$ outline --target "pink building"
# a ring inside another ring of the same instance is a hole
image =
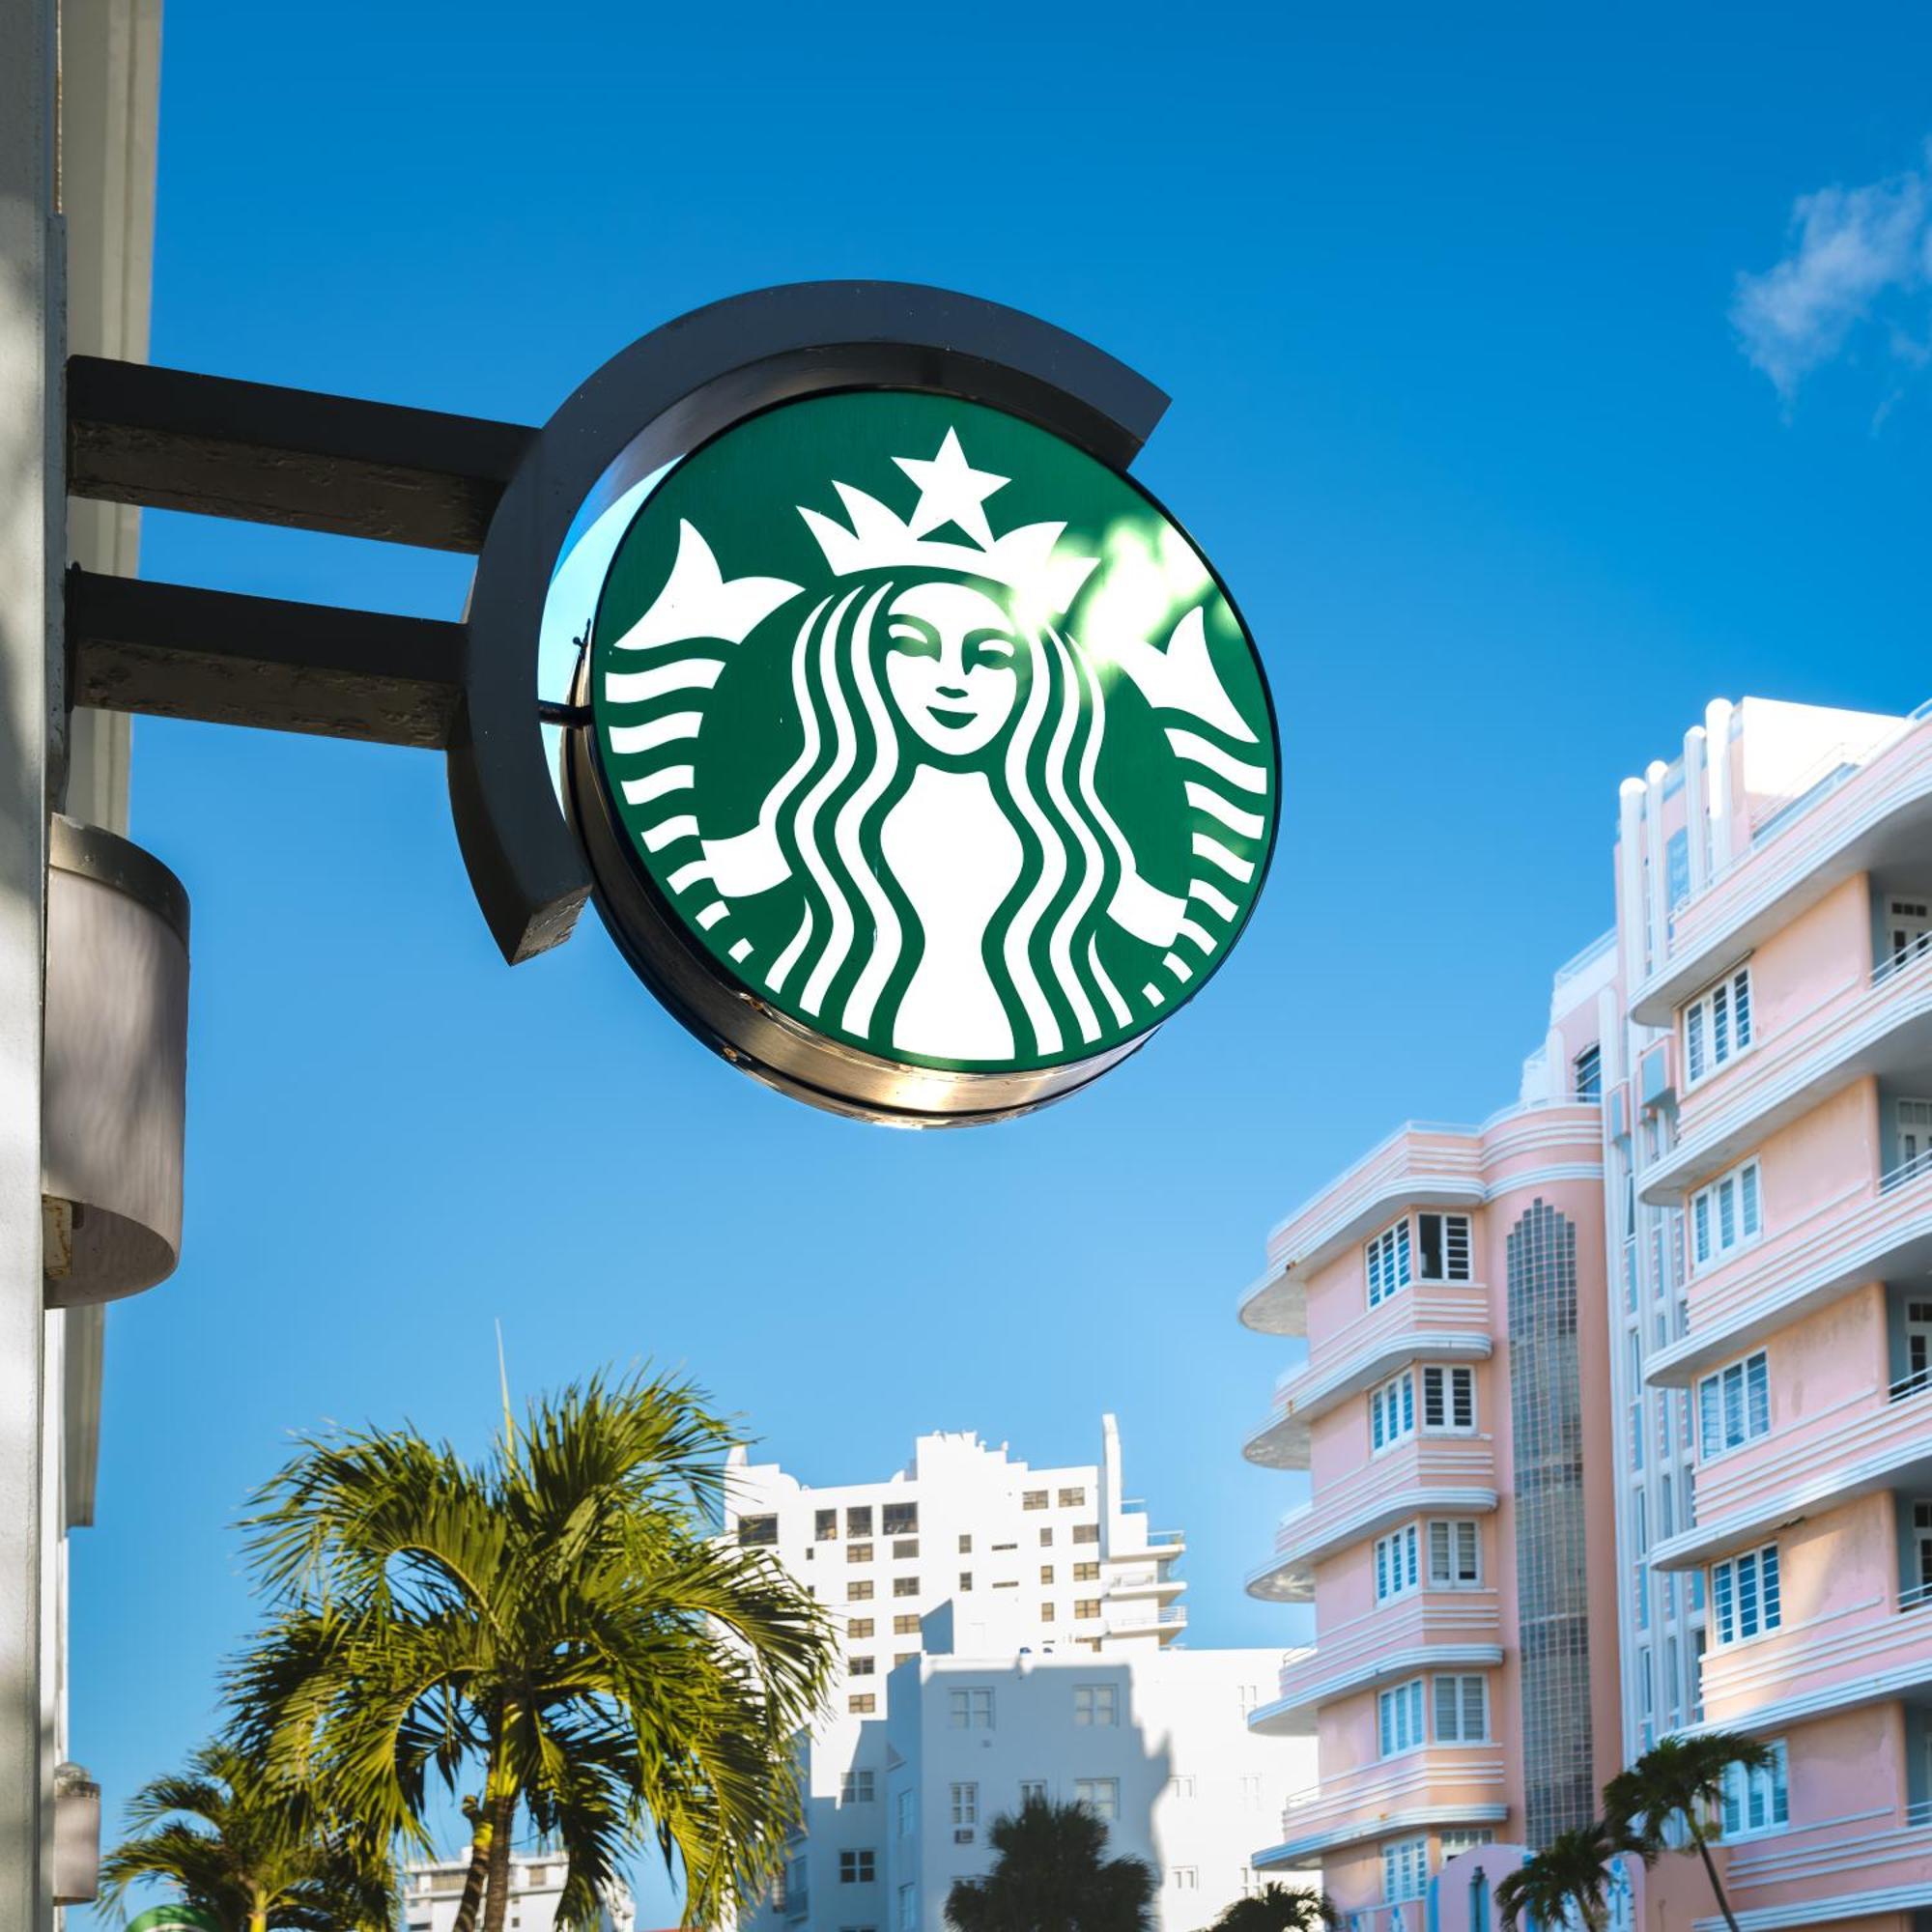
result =
[[[1900,719],[1751,700],[1714,704],[1681,754],[1622,787],[1614,931],[1557,974],[1547,1042],[1525,1066],[1520,1102],[1477,1128],[1405,1126],[1276,1229],[1240,1318],[1260,1332],[1306,1338],[1247,1457],[1309,1475],[1309,1501],[1284,1519],[1252,1594],[1315,1604],[1318,1649],[1290,1665],[1256,1727],[1315,1718],[1321,1782],[1288,1804],[1280,1840],[1256,1864],[1322,1864],[1330,1892],[1365,1932],[1422,1931],[1430,1876],[1474,1841],[1536,1844],[1595,1813],[1602,1781],[1664,1732],[1740,1728],[1776,1747],[1778,1767],[1726,1794],[1722,1861],[1743,1932],[1827,1925],[1907,1932],[1932,1924],[1932,714]],[[1720,1924],[1694,1861],[1666,1859],[1618,1909],[1634,1925],[1710,1932]]]

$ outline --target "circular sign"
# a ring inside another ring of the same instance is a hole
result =
[[[1253,642],[1227,593],[1190,540],[1137,485],[1041,427],[981,404],[921,392],[866,389],[782,403],[727,428],[672,469],[647,496],[614,550],[577,680],[583,722],[566,745],[566,800],[589,851],[606,920],[640,973],[691,1027],[761,1078],[838,1110],[915,1122],[995,1118],[1058,1098],[1129,1053],[1210,978],[1242,930],[1268,868],[1280,792],[1271,700]]]

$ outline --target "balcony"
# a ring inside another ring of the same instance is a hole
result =
[[[1461,1746],[1435,1745],[1344,1772],[1288,1797],[1283,1815],[1283,1842],[1271,1855],[1284,1864],[1304,1863],[1331,1851],[1408,1831],[1502,1824],[1508,1816],[1503,1751],[1498,1743]]]
[[[1319,1707],[1425,1670],[1492,1668],[1501,1663],[1499,1598],[1494,1590],[1442,1590],[1412,1595],[1324,1632],[1317,1649],[1293,1653],[1284,1661],[1277,1698],[1250,1714],[1249,1730],[1264,1734],[1301,1734]]]
[[[1885,869],[1923,851],[1932,827],[1932,708],[1920,707],[1890,741],[1832,788],[1818,787],[1803,815],[1788,810],[1776,839],[1762,844],[1678,911],[1673,922],[1670,958],[1633,994],[1632,1014],[1644,1025],[1669,1026],[1677,1009],[1713,979],[1851,876]]]
[[[1186,1581],[1172,1575],[1164,1564],[1124,1567],[1110,1571],[1103,1581],[1103,1594],[1110,1599],[1148,1597],[1159,1599],[1177,1596],[1186,1588]]]
[[[1832,1201],[1723,1265],[1692,1278],[1689,1295],[1690,1334],[1648,1360],[1645,1379],[1656,1385],[1688,1387],[1699,1374],[1875,1279],[1911,1279],[1932,1270],[1932,1168],[1922,1158],[1888,1173],[1876,1184]]]
[[[1249,1435],[1242,1451],[1247,1460],[1272,1468],[1306,1469],[1309,1465],[1309,1429],[1313,1421],[1417,1359],[1471,1362],[1489,1359],[1492,1352],[1489,1291],[1483,1286],[1418,1282],[1399,1291],[1312,1349],[1309,1361],[1278,1381],[1271,1416]]]
[[[1368,1540],[1402,1522],[1426,1514],[1489,1514],[1496,1508],[1493,1441],[1488,1435],[1423,1435],[1375,1457],[1348,1477],[1325,1488],[1321,1495],[1285,1516],[1278,1526],[1275,1554],[1245,1579],[1248,1594],[1266,1601],[1309,1602],[1317,1564],[1351,1545]]]
[[[1651,1567],[1668,1571],[1692,1569],[1761,1540],[1781,1525],[1884,1489],[1932,1490],[1932,1380],[1920,1375],[1796,1423],[1698,1467],[1697,1524],[1653,1547]]]
[[[1666,1206],[1747,1153],[1768,1136],[1861,1078],[1911,1075],[1932,1065],[1932,952],[1921,950],[1883,964],[1858,985],[1842,990],[1771,1035],[1763,1036],[1725,1068],[1710,1076],[1681,1103],[1677,1147],[1642,1176],[1641,1197],[1651,1205]]]
[[[1743,1932],[1801,1932],[1801,1928],[1857,1919],[1885,1919],[1932,1904],[1932,1805],[1912,1804],[1807,1825],[1799,1823],[1767,1836],[1736,1842],[1730,1849],[1725,1881]],[[1723,1932],[1723,1921],[1715,1916],[1694,1920],[1694,1932]]]
[[[1116,1610],[1110,1607],[1104,1613],[1105,1632],[1108,1636],[1141,1636],[1156,1633],[1163,1647],[1181,1635],[1186,1626],[1188,1613],[1182,1605],[1165,1607],[1140,1606]]]

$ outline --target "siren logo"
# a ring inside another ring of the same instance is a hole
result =
[[[746,993],[815,1032],[895,1063],[979,1071],[1049,1067],[1120,1049],[1164,1018],[1208,978],[1240,931],[1265,873],[1277,816],[1278,762],[1270,705],[1252,643],[1225,593],[1186,536],[1136,487],[1056,436],[990,408],[938,396],[872,390],[791,402],[736,425],[676,466],[646,499],[615,551],[594,622],[586,680],[602,779],[636,861],[680,926]]]

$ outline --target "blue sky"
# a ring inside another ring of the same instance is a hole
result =
[[[1237,1453],[1285,1357],[1233,1320],[1267,1226],[1402,1117],[1476,1118],[1506,1100],[1543,1028],[1550,968],[1608,924],[1615,783],[1675,747],[1709,696],[1748,693],[1900,711],[1932,695],[1923,593],[1932,398],[1926,244],[1929,27],[1908,9],[1694,9],[877,10],[243,6],[202,0],[166,19],[153,355],[178,366],[535,422],[624,341],[696,303],[765,282],[874,274],[936,282],[1032,308],[1136,364],[1176,398],[1137,470],[1192,528],[1236,593],[1266,657],[1284,737],[1287,817],[1271,882],[1244,946],[1202,1000],[1099,1088],[1032,1121],[958,1135],[888,1134],[815,1114],[734,1075],[655,1009],[590,917],[563,952],[508,971],[469,897],[436,755],[147,721],[136,724],[134,832],[188,883],[195,918],[186,1249],[172,1282],[111,1314],[99,1525],[74,1538],[73,1745],[118,1804],[207,1731],[216,1668],[253,1616],[230,1523],[299,1428],[399,1418],[479,1444],[492,1423],[498,1318],[520,1391],[640,1355],[686,1366],[808,1480],[864,1479],[897,1466],[922,1429],[973,1428],[1040,1463],[1094,1455],[1103,1408],[1122,1415],[1132,1489],[1188,1535],[1194,1640],[1285,1645],[1306,1627],[1239,1590],[1291,1491]],[[458,615],[468,561],[155,514],[143,549],[150,576],[343,604]]]

